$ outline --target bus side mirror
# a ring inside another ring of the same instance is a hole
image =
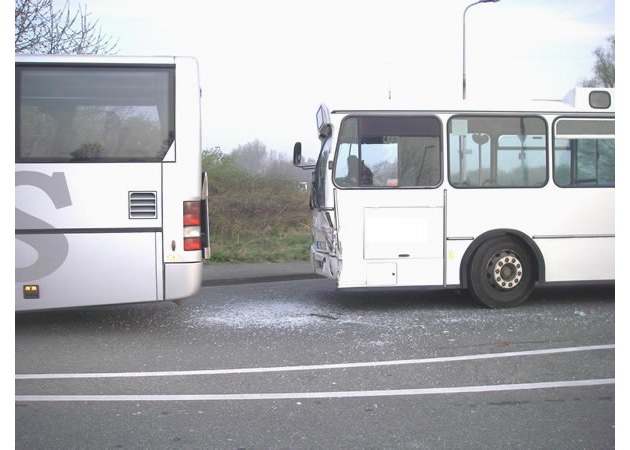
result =
[[[315,169],[316,165],[301,165],[302,163],[302,147],[301,142],[296,142],[294,146],[293,158],[293,162],[294,166],[298,167],[304,170],[311,170]]]
[[[302,157],[301,152],[301,142],[297,142],[294,144],[293,157],[293,164],[296,166],[300,166]]]

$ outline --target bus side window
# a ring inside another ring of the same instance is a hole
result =
[[[559,187],[615,187],[615,157],[614,120],[602,120],[560,119],[556,125],[553,154],[554,164],[554,180]]]
[[[547,165],[546,124],[542,118],[534,116],[456,116],[449,121],[449,178],[451,185],[461,188],[485,188],[502,187],[506,188],[523,187],[542,187],[547,182]]]

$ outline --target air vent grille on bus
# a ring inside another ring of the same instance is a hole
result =
[[[149,219],[157,217],[157,196],[156,192],[129,192],[129,217],[134,218]]]

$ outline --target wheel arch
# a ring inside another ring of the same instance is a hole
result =
[[[469,287],[469,282],[468,271],[471,259],[477,250],[483,243],[495,238],[503,236],[513,237],[520,241],[528,249],[536,264],[536,275],[535,282],[541,284],[545,282],[545,273],[546,271],[544,258],[540,249],[532,238],[520,231],[512,229],[496,229],[485,232],[473,240],[471,244],[465,252],[460,265],[460,287],[465,289]]]

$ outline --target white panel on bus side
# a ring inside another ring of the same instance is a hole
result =
[[[392,286],[397,284],[397,268],[396,263],[367,263],[366,268],[366,286]]]
[[[442,257],[442,222],[443,212],[442,208],[409,207],[411,208],[364,208],[364,256],[365,260],[378,259],[430,259]]]
[[[156,282],[158,269],[156,258],[156,232],[144,233],[83,233],[56,235],[67,241],[67,254],[57,267],[43,275],[28,272],[39,266],[34,264],[39,257],[36,251],[25,243],[16,239],[16,311],[53,308],[149,301],[159,300],[158,293],[162,289]],[[39,286],[40,299],[24,299],[23,288],[25,284]],[[53,240],[47,235],[40,241],[40,245],[52,245]],[[54,248],[49,251],[40,247],[44,254],[50,254]]]
[[[564,238],[546,239],[542,238],[536,239],[536,243],[545,256],[546,270],[546,283],[573,281],[606,281],[615,279],[615,237],[568,237]]]
[[[16,229],[27,229],[31,230],[55,228],[60,229],[103,229],[157,228],[162,226],[162,178],[161,163],[122,163],[115,164],[17,164],[15,197],[16,209]],[[157,209],[153,217],[134,218],[130,216],[130,192],[139,192],[152,193],[155,199],[154,203]],[[181,222],[181,205],[180,204],[178,217]]]

